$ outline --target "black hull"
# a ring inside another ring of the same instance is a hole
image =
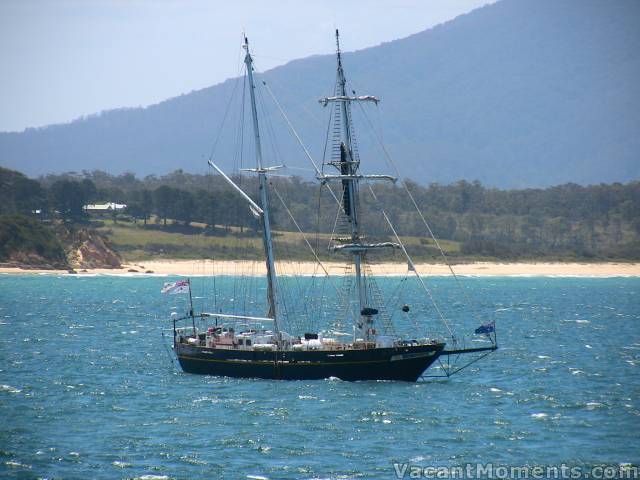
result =
[[[288,380],[309,380],[336,377],[347,381],[370,380],[383,380],[416,381],[423,373],[440,355],[444,348],[445,344],[420,345],[389,348],[377,348],[362,350],[338,350],[273,352],[214,349],[178,343],[176,347],[176,353],[183,371],[190,373],[245,378],[254,378]]]

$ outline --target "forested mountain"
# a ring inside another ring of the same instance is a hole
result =
[[[367,111],[368,117],[383,135],[386,145],[399,164],[401,173],[420,183],[480,180],[485,185],[503,187],[537,187],[572,182],[584,184],[640,179],[640,81],[640,2],[633,0],[502,0],[410,37],[344,55],[347,79],[358,94],[375,94],[382,98],[380,106]],[[102,169],[112,173],[163,174],[178,168],[202,173],[232,95],[240,99],[243,83],[232,79],[218,85],[174,98],[153,106],[110,111],[62,125],[0,134],[0,164],[33,175],[54,172]],[[273,90],[315,156],[321,158],[326,127],[324,112],[316,100],[332,93],[335,69],[334,56],[316,56],[295,61],[259,75]],[[232,107],[214,156],[227,169],[250,163],[249,149],[239,158],[237,129],[240,113]],[[356,133],[365,172],[389,172],[383,155],[367,132],[368,123],[356,106]],[[266,153],[270,164],[304,165],[304,159],[298,146],[285,134]],[[266,119],[265,132],[286,130],[276,112]],[[342,26],[343,48],[349,49],[349,23]],[[260,54],[270,55],[254,45],[259,68]],[[270,97],[263,91],[260,102],[269,105]],[[327,31],[327,44],[333,44],[332,32]]]

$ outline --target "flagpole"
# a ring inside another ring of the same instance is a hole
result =
[[[494,319],[494,344],[497,348],[498,345],[497,338],[497,332],[496,323]]]
[[[195,318],[194,314],[193,301],[191,289],[190,278],[187,279],[189,293],[190,305],[190,312],[189,312],[192,319],[193,334],[195,339],[196,335]]]

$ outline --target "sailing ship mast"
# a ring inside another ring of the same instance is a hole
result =
[[[359,164],[353,157],[352,142],[350,125],[351,125],[350,111],[348,104],[346,89],[346,81],[342,64],[338,30],[336,29],[337,75],[338,96],[343,97],[340,106],[342,117],[342,142],[340,146],[340,174],[352,176],[356,175]],[[343,204],[344,210],[350,221],[351,229],[351,240],[354,245],[360,243],[360,232],[357,206],[358,198],[358,184],[357,179],[343,179]],[[353,250],[353,259],[355,270],[356,287],[358,295],[359,311],[361,316],[367,306],[365,280],[362,275],[362,252],[358,250]]]
[[[355,270],[355,281],[358,298],[359,314],[356,321],[354,338],[357,330],[363,340],[369,340],[369,333],[372,322],[372,316],[378,313],[377,309],[369,305],[366,293],[366,280],[363,274],[363,264],[367,250],[381,246],[366,245],[362,243],[362,239],[358,213],[359,203],[359,180],[363,178],[396,180],[387,176],[365,176],[359,174],[359,159],[354,155],[353,146],[353,139],[350,103],[354,101],[373,101],[377,103],[378,99],[372,96],[348,96],[346,89],[346,80],[343,69],[339,39],[339,32],[336,28],[337,75],[335,96],[326,98],[319,101],[325,106],[330,102],[337,102],[340,114],[339,161],[329,162],[340,171],[340,175],[323,175],[319,177],[324,181],[331,179],[340,179],[342,183],[342,207],[350,226],[350,244],[335,248],[334,251],[340,249],[351,253]]]
[[[247,37],[245,35],[245,42],[243,47],[246,52],[244,63],[246,64],[249,84],[251,107],[255,143],[257,168],[254,171],[258,174],[259,184],[260,201],[262,208],[263,243],[266,256],[267,278],[268,285],[267,294],[269,308],[267,317],[273,318],[275,333],[279,334],[276,286],[276,279],[275,262],[272,241],[272,237],[269,216],[269,203],[266,174],[268,170],[263,167],[261,144],[256,104],[255,95],[255,88],[253,74],[253,60],[249,51],[249,45]]]

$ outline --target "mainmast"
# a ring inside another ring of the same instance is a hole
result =
[[[342,62],[339,40],[339,33],[336,29],[337,73],[335,96],[321,99],[320,103],[325,106],[332,102],[336,104],[334,128],[337,138],[338,145],[334,145],[335,153],[339,152],[339,158],[334,158],[328,163],[339,169],[339,174],[335,175],[320,174],[318,178],[323,182],[338,180],[342,182],[342,209],[348,221],[350,232],[349,243],[331,247],[333,251],[342,251],[352,255],[355,272],[355,280],[358,299],[359,313],[357,317],[354,333],[354,340],[359,337],[366,341],[372,340],[375,335],[373,316],[378,314],[379,310],[372,305],[368,305],[366,281],[363,272],[363,265],[367,251],[380,248],[397,248],[396,244],[389,242],[374,244],[363,243],[358,212],[359,208],[359,180],[395,180],[395,178],[385,175],[362,175],[359,171],[360,162],[358,156],[354,151],[354,142],[352,129],[351,108],[351,102],[367,102],[371,101],[377,104],[378,98],[371,96],[354,96],[347,95],[346,82]]]
[[[269,216],[269,203],[266,174],[267,169],[263,167],[261,145],[255,96],[255,88],[253,76],[253,61],[249,51],[249,46],[247,37],[245,37],[245,42],[243,47],[246,51],[245,60],[249,86],[255,143],[257,167],[255,171],[258,173],[259,185],[260,201],[263,212],[261,216],[263,227],[263,241],[266,258],[268,289],[267,293],[269,308],[267,316],[274,319],[274,328],[276,333],[279,333],[277,303],[276,298],[276,279],[275,264],[272,241],[272,237]]]
[[[356,176],[359,164],[353,157],[350,110],[346,88],[346,81],[342,64],[338,29],[336,29],[337,75],[337,96],[344,98],[339,104],[342,120],[342,142],[340,146],[340,164],[341,175]],[[349,218],[351,229],[351,238],[352,244],[360,244],[360,233],[358,213],[358,183],[356,179],[343,179],[343,205],[345,213]],[[362,256],[363,252],[356,250],[352,253],[355,270],[356,288],[358,293],[359,309],[360,313],[365,312],[367,307],[365,281],[362,275]]]

